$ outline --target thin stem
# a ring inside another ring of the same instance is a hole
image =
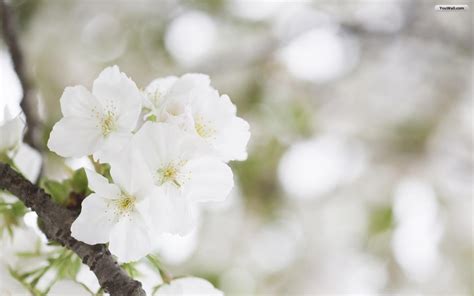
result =
[[[92,155],[87,156],[93,165],[95,171],[99,174],[101,174],[102,170],[101,168],[101,164],[95,160],[94,159]]]
[[[170,272],[169,272],[164,268],[159,260],[155,257],[151,255],[149,255],[145,258],[147,258],[154,268],[158,270],[163,281],[164,282],[168,284],[170,283],[173,278],[173,277]]]

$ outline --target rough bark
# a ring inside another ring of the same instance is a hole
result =
[[[55,241],[73,251],[81,258],[83,263],[89,266],[91,270],[95,273],[101,286],[104,290],[112,295],[126,295],[137,296],[146,295],[145,291],[141,288],[141,283],[129,277],[127,273],[118,265],[106,246],[102,244],[94,245],[89,245],[82,242],[78,241],[71,236],[70,227],[77,215],[77,212],[69,210],[53,202],[48,194],[42,189],[31,183],[7,164],[0,163],[0,189],[5,190],[16,196],[28,207],[35,211],[44,224],[42,228],[49,240]]]

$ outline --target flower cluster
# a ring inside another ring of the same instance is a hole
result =
[[[233,188],[233,174],[227,162],[233,160],[243,160],[247,157],[246,146],[250,136],[248,123],[236,115],[236,109],[227,95],[220,96],[210,85],[209,77],[201,74],[187,74],[180,77],[167,77],[154,80],[141,92],[136,84],[115,66],[104,69],[93,83],[92,92],[81,86],[67,87],[60,100],[63,117],[53,128],[48,143],[49,149],[64,157],[75,157],[92,156],[95,161],[110,164],[110,175],[104,176],[94,171],[86,170],[89,186],[93,193],[83,201],[81,213],[71,227],[72,236],[88,244],[109,243],[110,250],[122,262],[136,261],[151,252],[154,238],[164,233],[185,234],[190,232],[195,225],[196,204],[203,202],[223,200]]]

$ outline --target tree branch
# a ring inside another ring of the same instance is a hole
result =
[[[53,202],[43,190],[30,182],[6,164],[0,162],[0,189],[6,190],[15,195],[28,207],[35,211],[43,223],[42,230],[49,239],[57,242],[75,252],[82,260],[95,274],[102,288],[112,295],[126,295],[139,296],[146,295],[139,282],[132,279],[117,263],[105,245],[101,244],[90,246],[71,237],[70,226],[77,216],[77,212],[66,209]],[[11,8],[4,0],[0,0],[0,10],[3,38],[8,48],[13,64],[14,69],[19,79],[23,92],[23,97],[20,105],[25,115],[27,130],[24,136],[24,142],[40,151],[42,150],[38,142],[37,130],[40,125],[33,98],[33,91],[25,70],[23,54],[19,45],[16,32],[14,15]]]
[[[89,266],[91,270],[95,273],[101,286],[107,292],[114,296],[139,296],[146,295],[139,282],[130,278],[127,274],[117,263],[106,246],[102,244],[94,245],[89,245],[82,242],[78,241],[71,236],[70,227],[77,216],[77,212],[72,211],[62,207],[52,201],[49,195],[40,188],[30,182],[8,165],[0,162],[0,189],[8,191],[19,198],[25,205],[35,211],[44,224],[42,228],[49,240],[55,241],[73,251],[81,258],[83,263]]]
[[[0,0],[0,12],[2,27],[3,38],[8,48],[13,64],[14,69],[19,79],[23,93],[23,97],[20,105],[25,115],[27,130],[24,136],[24,142],[40,151],[37,139],[37,129],[40,124],[37,112],[37,107],[34,103],[32,87],[25,70],[24,63],[24,58],[17,37],[14,15],[10,6],[4,0]]]

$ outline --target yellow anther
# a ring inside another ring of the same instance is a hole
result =
[[[109,111],[107,113],[102,120],[102,134],[105,136],[109,135],[115,128],[115,118],[114,113],[113,113]]]
[[[203,117],[196,117],[195,120],[195,129],[198,135],[204,138],[207,138],[212,136],[215,132],[216,131],[212,128],[211,128],[209,124],[206,124],[202,118]]]
[[[133,210],[135,205],[136,199],[135,197],[123,195],[120,199],[116,200],[116,205],[117,211],[121,214],[126,214]]]

